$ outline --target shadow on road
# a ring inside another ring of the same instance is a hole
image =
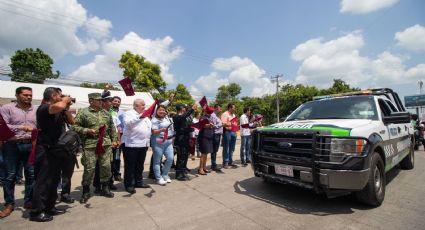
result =
[[[347,195],[334,198],[328,198],[323,194],[318,194],[308,190],[294,186],[263,181],[261,178],[253,177],[244,180],[235,182],[234,187],[234,191],[239,194],[248,196],[255,199],[286,209],[287,211],[299,214],[310,214],[322,216],[337,214],[348,214],[353,213],[355,209],[362,210],[372,209],[373,207],[364,205],[358,202],[353,195]],[[394,178],[400,173],[400,167],[394,167],[393,169],[386,173],[386,183],[387,185],[392,182]]]
[[[293,186],[274,183],[263,182],[261,178],[254,177],[241,181],[235,182],[234,187],[236,193],[243,195],[286,209],[287,211],[299,214],[311,214],[320,216],[324,216],[336,214],[350,214],[354,212],[354,209],[369,209],[370,207],[359,204],[352,195],[343,196],[330,199],[323,195],[318,195],[311,191]]]

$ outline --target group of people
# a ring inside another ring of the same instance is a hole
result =
[[[30,209],[30,220],[40,222],[51,221],[53,216],[65,212],[54,207],[58,196],[57,188],[61,185],[60,202],[73,203],[75,199],[70,196],[71,180],[74,168],[78,161],[75,154],[65,154],[63,150],[57,149],[57,142],[70,130],[78,134],[82,147],[81,163],[84,167],[82,182],[82,195],[79,203],[86,203],[92,195],[90,191],[91,184],[95,188],[94,193],[110,198],[114,197],[112,190],[117,189],[113,181],[122,181],[127,192],[131,194],[136,193],[136,188],[150,188],[143,179],[144,164],[148,147],[152,148],[151,173],[157,184],[163,186],[171,182],[170,171],[174,165],[176,179],[182,181],[190,180],[187,164],[190,150],[193,145],[193,132],[197,130],[196,142],[200,153],[199,175],[206,175],[212,171],[222,172],[216,161],[220,143],[223,147],[223,169],[238,168],[233,159],[236,141],[236,132],[240,130],[241,138],[240,160],[242,166],[246,166],[250,161],[249,149],[252,130],[262,123],[252,118],[251,108],[244,108],[244,114],[238,120],[235,104],[230,103],[221,115],[221,105],[209,106],[204,104],[200,117],[194,122],[194,112],[199,108],[195,102],[192,107],[182,104],[176,104],[176,113],[168,113],[167,106],[172,102],[174,94],[167,101],[157,102],[147,109],[144,99],[135,99],[131,110],[125,111],[120,108],[121,99],[110,95],[109,91],[88,94],[89,107],[79,110],[74,118],[69,110],[74,98],[63,95],[60,88],[49,87],[44,90],[42,104],[37,108],[32,103],[32,88],[20,87],[16,89],[16,101],[3,105],[0,109],[2,122],[15,134],[2,142],[0,169],[4,171],[3,186],[5,204],[0,213],[0,219],[9,216],[15,208],[14,188],[19,165],[24,165],[25,186],[24,209]],[[121,151],[124,158],[124,179],[120,175]],[[207,168],[208,153],[211,154],[211,168]]]

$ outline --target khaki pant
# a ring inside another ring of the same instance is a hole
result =
[[[82,183],[83,186],[90,186],[93,180],[95,171],[96,162],[99,161],[99,165],[100,183],[107,183],[111,176],[111,169],[112,151],[110,147],[105,147],[105,153],[102,155],[96,155],[94,149],[85,149],[81,158],[81,162],[84,167]]]

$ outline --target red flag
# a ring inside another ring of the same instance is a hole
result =
[[[203,96],[199,102],[199,103],[201,106],[203,108],[208,105],[208,104],[207,100],[205,96]]]
[[[207,119],[203,119],[201,120],[197,123],[193,123],[191,126],[192,128],[196,128],[200,130],[204,129],[205,125],[209,124],[211,122]]]
[[[103,143],[106,130],[106,125],[104,125],[99,128],[99,136],[95,151],[95,154],[98,155],[102,155],[106,152],[105,151],[103,147]]]
[[[125,77],[125,78],[117,82],[119,82],[119,83],[122,87],[127,97],[128,96],[134,96],[135,94],[135,93],[133,88],[131,79],[129,77]]]
[[[258,122],[259,120],[260,122],[263,118],[264,117],[260,114],[258,114],[256,115],[254,120]]]
[[[10,129],[7,125],[5,121],[3,119],[0,113],[0,141],[6,141],[12,137],[15,136],[15,133],[12,131]]]
[[[238,118],[239,117],[235,116],[236,117],[230,120],[231,126],[230,125],[231,129],[229,129],[233,132],[237,132],[239,129],[238,122]]]
[[[163,144],[168,138],[168,133],[169,127],[173,124],[170,124],[167,128],[165,132],[164,133],[163,139],[158,143]]]
[[[241,127],[244,128],[250,128],[249,124],[248,123],[246,124],[241,124]]]
[[[38,135],[38,131],[37,129],[33,129],[31,133],[31,141],[32,147],[31,152],[28,159],[28,164],[33,165],[34,165],[35,161],[36,151],[36,147]]]
[[[155,108],[157,104],[157,100],[155,100],[153,104],[147,109],[146,109],[140,117],[140,119],[142,119],[146,117],[151,117],[155,110]]]

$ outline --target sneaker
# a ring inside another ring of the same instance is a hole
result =
[[[170,182],[172,181],[169,176],[165,176],[161,177],[168,183],[172,183]]]
[[[160,186],[165,186],[167,183],[163,178],[159,178],[161,179],[157,180],[157,184],[162,185]]]
[[[223,167],[224,169],[228,169],[232,168],[232,167],[228,165],[224,165]]]

